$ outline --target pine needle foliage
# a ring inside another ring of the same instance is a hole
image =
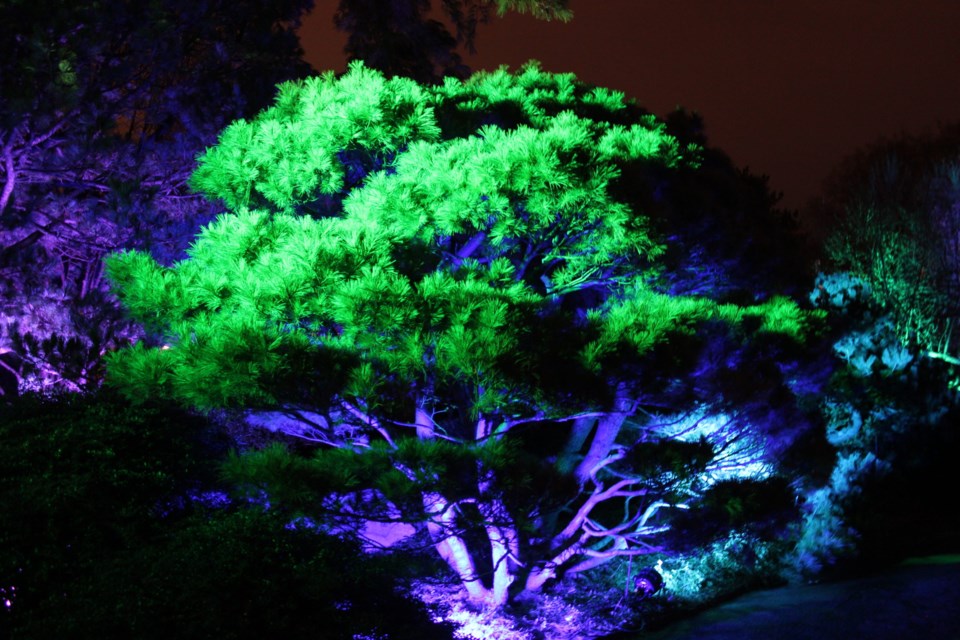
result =
[[[113,378],[135,398],[159,392],[201,406],[251,402],[310,401],[302,393],[332,379],[339,392],[367,400],[389,388],[469,390],[470,414],[495,410],[505,399],[538,395],[523,382],[537,377],[533,367],[544,358],[526,348],[538,318],[558,313],[585,292],[595,293],[596,305],[580,305],[596,337],[580,339],[579,364],[597,371],[600,353],[628,347],[637,355],[712,316],[738,322],[744,314],[763,317],[764,328],[796,335],[802,323],[800,311],[785,299],[749,309],[660,293],[647,284],[664,246],[642,213],[610,195],[624,163],[644,162],[664,169],[696,162],[696,149],[683,149],[652,116],[642,115],[629,125],[621,121],[630,104],[621,94],[582,85],[570,74],[549,74],[532,63],[514,74],[503,69],[429,88],[403,78],[391,79],[356,62],[342,78],[330,74],[280,85],[274,105],[252,120],[234,122],[200,158],[192,185],[231,209],[201,231],[185,260],[165,269],[139,251],[116,254],[108,260],[108,274],[131,313],[162,337],[157,347],[125,350],[112,358]],[[477,117],[506,110],[514,118],[503,126]],[[333,213],[316,214],[318,200],[332,197],[340,203]]]
[[[503,15],[509,10],[530,14],[539,19],[551,20],[555,19],[565,21],[571,19],[572,15],[571,9],[567,8],[568,0],[486,0],[487,4],[495,5],[498,15]]]
[[[675,171],[695,171],[700,150],[681,143],[658,121],[615,92],[584,86],[571,75],[546,73],[534,64],[426,87],[354,64],[343,77],[326,76],[280,86],[275,104],[252,120],[235,122],[201,158],[192,185],[229,209],[200,232],[185,259],[166,268],[141,252],[118,253],[107,261],[106,270],[123,304],[151,331],[151,341],[111,354],[108,379],[133,400],[158,396],[201,408],[237,405],[260,415],[313,416],[296,434],[321,446],[305,457],[278,446],[231,460],[227,474],[294,513],[329,516],[339,526],[355,526],[364,518],[420,524],[475,600],[501,607],[512,583],[536,591],[564,564],[580,570],[633,549],[637,539],[665,530],[646,523],[676,489],[633,469],[614,467],[624,450],[616,437],[650,382],[676,376],[680,364],[661,374],[663,350],[701,339],[704,327],[724,325],[730,340],[764,340],[767,333],[802,338],[813,318],[789,299],[757,295],[758,305],[736,305],[703,296],[677,296],[658,287],[667,240],[621,183],[641,176],[650,185]],[[481,585],[470,568],[509,542],[518,561],[497,560]],[[568,445],[545,444],[525,435],[547,428],[570,439]],[[624,520],[603,536],[595,529],[613,515]]]

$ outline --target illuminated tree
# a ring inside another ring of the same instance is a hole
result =
[[[827,332],[838,366],[824,362],[820,368],[829,379],[818,395],[826,442],[834,455],[807,455],[807,470],[795,483],[803,498],[803,516],[796,544],[794,565],[806,574],[821,574],[854,558],[868,562],[917,553],[953,527],[956,518],[943,512],[941,503],[925,496],[924,487],[940,484],[952,470],[949,462],[957,457],[955,430],[958,395],[948,388],[949,366],[942,358],[926,358],[917,344],[904,340],[888,303],[877,302],[867,281],[848,272],[818,275],[810,300],[816,306],[827,311],[831,330]]]
[[[529,66],[514,76],[503,70],[428,88],[353,64],[348,73],[281,85],[274,105],[253,120],[234,122],[202,157],[191,182],[210,197],[221,199],[230,211],[203,229],[184,260],[168,268],[135,250],[109,257],[107,271],[126,307],[156,336],[111,357],[110,379],[132,398],[163,396],[197,407],[243,406],[252,421],[316,444],[308,458],[277,447],[235,460],[233,473],[267,490],[274,505],[363,532],[371,522],[418,524],[475,600],[501,606],[512,593],[538,590],[547,580],[619,557],[664,550],[670,510],[692,508],[716,483],[746,479],[759,482],[770,475],[778,445],[755,423],[745,398],[784,381],[770,359],[801,333],[810,318],[788,299],[757,292],[759,303],[746,306],[666,293],[658,262],[665,248],[651,220],[615,194],[627,192],[620,176],[650,185],[697,163],[698,147],[683,144],[621,95]],[[758,370],[749,391],[736,387],[740,368]]]
[[[954,331],[960,312],[956,302],[960,289],[960,164],[956,161],[960,147],[960,126],[944,126],[936,135],[906,136],[880,141],[849,157],[835,171],[828,183],[822,215],[832,220],[832,228],[825,245],[830,268],[851,273],[864,279],[882,312],[890,314],[899,337],[906,346],[919,349],[929,356],[958,366],[956,336]]]
[[[307,75],[295,31],[300,16],[310,5],[309,0],[282,2],[77,2],[11,0],[0,3],[0,351],[12,349],[24,359],[24,368],[72,390],[96,381],[101,351],[123,337],[124,329],[102,278],[102,256],[120,247],[149,247],[167,260],[179,255],[198,227],[214,215],[211,206],[187,188],[193,157],[215,139],[217,133],[228,121],[256,112],[270,101],[277,81]]]

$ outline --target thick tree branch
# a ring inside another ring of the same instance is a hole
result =
[[[16,182],[16,169],[14,161],[12,145],[4,147],[3,163],[5,178],[4,186],[2,192],[0,192],[0,215],[2,215],[6,209],[13,192]]]
[[[396,445],[385,428],[380,423],[376,418],[365,412],[355,405],[345,400],[341,400],[341,404],[350,414],[359,419],[364,426],[373,429],[381,435],[389,446],[395,449]]]
[[[614,412],[605,415],[598,420],[590,446],[586,454],[576,468],[574,474],[581,486],[585,485],[587,481],[594,477],[598,469],[607,458],[614,445],[623,424],[627,416],[626,412]]]
[[[631,492],[624,492],[623,489],[637,483],[637,479],[629,478],[618,481],[605,490],[601,485],[597,485],[592,493],[581,506],[563,529],[552,539],[551,544],[552,548],[559,548],[564,545],[578,532],[582,530],[584,524],[592,511],[598,504],[615,497],[628,497]],[[643,495],[642,492],[635,495]]]

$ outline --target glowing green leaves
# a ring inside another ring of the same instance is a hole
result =
[[[638,160],[642,159],[657,158],[669,166],[675,166],[680,158],[679,148],[676,140],[665,136],[660,128],[648,126],[634,125],[628,128],[615,126],[606,131],[600,141],[598,150],[601,157],[608,159]],[[653,120],[651,116],[650,125]]]
[[[528,13],[539,19],[569,21],[572,17],[572,12],[567,6],[570,0],[486,0],[490,4],[494,4],[499,15],[503,15],[508,10],[516,11],[522,13]]]
[[[787,301],[743,309],[705,299],[673,297],[653,289],[650,282],[663,246],[645,215],[617,197],[617,183],[626,167],[663,174],[691,160],[662,124],[613,92],[583,86],[571,75],[548,74],[531,64],[516,74],[499,71],[432,87],[390,78],[356,64],[340,79],[330,75],[281,86],[274,105],[251,121],[233,123],[201,159],[192,183],[211,197],[223,199],[232,210],[201,231],[186,260],[165,269],[138,252],[111,257],[107,271],[132,313],[160,334],[164,347],[156,351],[138,348],[114,358],[114,380],[123,385],[158,385],[167,393],[203,407],[232,402],[281,402],[306,398],[325,403],[335,397],[372,409],[376,403],[424,402],[471,415],[503,412],[517,403],[539,412],[544,395],[537,387],[544,365],[600,373],[611,355],[635,359],[679,333],[692,332],[703,319],[721,319],[736,324],[753,315],[760,330],[794,333],[802,314]]]
[[[754,329],[758,332],[779,333],[799,340],[805,337],[826,314],[819,312],[810,312],[802,310],[794,301],[778,295],[761,304],[737,309],[734,305],[721,305],[720,310],[720,317],[729,321],[742,318],[753,318],[760,324]]]
[[[337,154],[349,149],[370,149],[384,159],[412,141],[437,139],[439,132],[426,91],[410,79],[390,79],[355,63],[339,81],[331,74],[281,85],[274,105],[250,122],[237,121],[224,130],[217,146],[207,150],[199,160],[199,166],[192,179],[193,187],[212,198],[222,198],[229,208],[270,205],[283,209],[321,194],[335,194],[345,187],[346,171]]]
[[[590,369],[599,373],[611,356],[625,353],[644,354],[657,345],[680,333],[691,332],[696,323],[710,317],[714,303],[710,300],[685,297],[672,297],[651,290],[641,282],[635,282],[625,290],[621,296],[611,298],[605,306],[590,310],[588,317],[596,333],[596,338],[587,343],[582,350],[583,364]]]
[[[530,123],[539,127],[549,124],[552,117],[563,111],[578,109],[579,93],[590,106],[612,111],[625,108],[622,94],[583,87],[570,75],[550,75],[531,65],[515,77],[504,70],[479,76],[466,83],[450,80],[442,88],[424,88],[405,78],[387,79],[357,63],[339,80],[330,74],[295,83],[281,84],[274,106],[251,121],[236,121],[223,132],[217,146],[204,153],[191,182],[195,188],[214,198],[222,198],[229,207],[272,205],[282,210],[321,194],[336,194],[346,187],[346,170],[338,154],[351,150],[365,150],[379,162],[387,161],[414,141],[437,141],[441,133],[433,107],[451,105],[461,110],[485,112],[498,105],[516,103]],[[623,150],[652,157],[672,140],[650,118],[640,127],[632,127],[626,135],[621,127],[605,138],[602,145],[609,157],[618,140]],[[581,141],[569,127],[561,127],[570,142]]]
[[[437,90],[445,110],[452,107],[463,113],[483,117],[490,114],[511,115],[519,122],[527,122],[539,128],[548,125],[551,118],[565,111],[570,111],[580,116],[591,115],[594,120],[615,121],[622,119],[630,103],[622,93],[602,88],[589,88],[580,83],[573,74],[554,74],[543,71],[536,62],[530,62],[515,74],[511,74],[505,66],[491,72],[478,72],[465,81],[449,78]]]
[[[455,263],[473,256],[486,262],[510,255],[515,268],[524,261],[517,254],[521,244],[540,254],[539,262],[550,266],[549,272],[538,275],[548,293],[561,295],[612,277],[615,272],[624,275],[647,267],[662,249],[648,231],[646,220],[612,197],[609,186],[619,173],[616,163],[596,151],[601,126],[567,112],[552,120],[544,130],[523,126],[507,131],[492,126],[481,129],[478,136],[441,143],[416,143],[396,159],[391,171],[373,175],[343,203],[346,215],[370,225],[387,228],[397,237],[435,245],[438,238],[464,237],[462,243],[447,248]],[[649,157],[660,161],[658,153],[670,148],[669,141],[660,130],[649,132],[662,143],[648,149]]]
[[[694,156],[657,121],[615,93],[584,87],[571,75],[552,75],[530,65],[516,75],[501,71],[430,88],[388,79],[355,64],[343,78],[329,76],[282,88],[275,105],[251,122],[234,124],[202,159],[193,182],[213,197],[223,197],[232,209],[202,231],[185,260],[166,269],[137,252],[113,256],[107,266],[121,298],[155,333],[156,349],[138,345],[117,354],[110,363],[111,380],[134,399],[160,393],[201,408],[229,404],[319,416],[294,434],[331,447],[311,465],[286,466],[272,451],[253,458],[255,478],[274,472],[325,492],[331,483],[381,491],[434,534],[441,555],[484,603],[505,603],[514,562],[535,568],[521,588],[537,590],[562,567],[592,567],[592,552],[633,553],[641,538],[665,531],[646,520],[699,479],[666,477],[679,465],[661,464],[631,470],[621,429],[638,404],[666,392],[666,406],[689,401],[670,390],[715,343],[750,341],[765,333],[800,334],[807,316],[786,299],[743,307],[704,297],[670,295],[663,283],[665,241],[657,228],[672,211],[660,206],[663,192],[683,187]],[[492,550],[494,584],[489,593],[475,578],[479,564]],[[519,437],[520,429],[573,422],[550,436]],[[309,491],[280,497],[289,506],[301,499],[330,508]],[[461,527],[488,537],[478,554]],[[528,532],[553,547],[530,550]],[[714,449],[705,443],[687,446],[707,455]],[[662,446],[640,458],[670,454]],[[655,223],[641,203],[657,207]]]
[[[735,327],[749,327],[750,331],[758,333],[775,333],[802,340],[822,314],[804,311],[788,298],[775,297],[761,304],[743,307],[731,304],[719,304],[708,298],[685,296],[672,296],[652,290],[641,282],[635,282],[619,296],[610,299],[605,307],[591,310],[588,317],[596,332],[596,337],[585,345],[581,353],[584,365],[595,372],[601,370],[608,358],[627,349],[636,354],[641,355],[679,335],[691,335],[700,323],[709,320],[718,320]]]

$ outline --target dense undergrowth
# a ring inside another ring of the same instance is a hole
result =
[[[627,629],[654,629],[745,591],[778,585],[791,576],[790,538],[764,543],[744,533],[733,533],[703,548],[615,564],[551,585],[540,597],[520,599],[501,611],[485,611],[470,603],[454,578],[425,553],[363,554],[356,542],[292,523],[290,515],[233,496],[218,474],[218,466],[242,428],[219,415],[215,420],[165,405],[134,406],[106,391],[53,398],[26,396],[0,409],[0,512],[15,515],[0,520],[0,596],[6,605],[0,615],[0,630],[11,637],[253,638],[279,633],[292,638],[495,638],[512,639],[592,637]],[[944,513],[932,487],[946,480],[958,442],[926,435],[913,447],[913,460],[894,473],[863,484],[863,498],[847,510],[848,520],[858,527],[861,557],[875,567],[914,554],[950,551],[960,529],[955,515]],[[635,592],[631,576],[651,563],[665,576],[664,590],[648,599]],[[857,571],[857,562],[835,565],[835,573]]]

